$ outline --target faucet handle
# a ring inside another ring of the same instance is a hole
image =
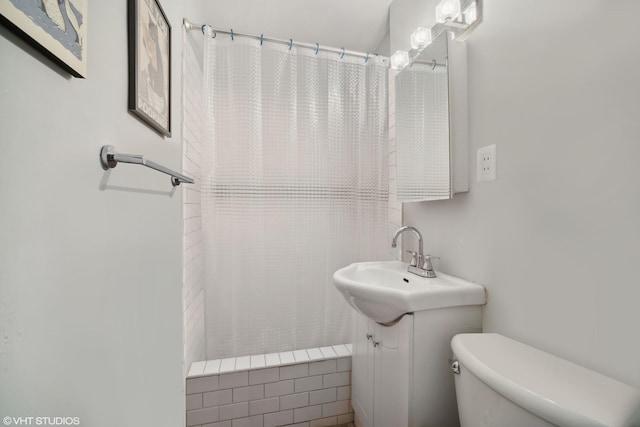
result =
[[[440,260],[440,258],[438,257],[427,254],[425,255],[424,256],[424,262],[422,266],[423,270],[427,271],[427,277],[432,277],[430,278],[436,277],[436,275],[433,268],[431,260],[433,259]]]
[[[410,254],[411,254],[411,257],[410,266],[417,267],[418,260],[417,257],[418,254],[415,252],[408,250],[405,251]]]

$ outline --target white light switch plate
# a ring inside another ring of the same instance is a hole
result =
[[[477,181],[496,181],[496,145],[492,144],[478,149],[477,154]]]

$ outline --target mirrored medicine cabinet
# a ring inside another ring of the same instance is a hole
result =
[[[443,31],[434,41],[415,57],[413,63],[400,72],[395,78],[395,114],[397,163],[397,197],[399,202],[412,202],[451,199],[455,193],[468,191],[467,75],[466,47],[464,43],[451,40],[447,31]]]

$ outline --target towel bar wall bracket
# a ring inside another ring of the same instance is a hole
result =
[[[194,180],[167,168],[147,159],[142,155],[136,155],[117,153],[114,146],[106,145],[101,148],[100,155],[101,165],[104,170],[115,168],[119,162],[142,165],[166,174],[171,176],[171,182],[174,187],[184,183],[194,184]]]

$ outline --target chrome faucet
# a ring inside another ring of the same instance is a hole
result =
[[[422,277],[435,278],[436,274],[431,263],[432,258],[439,259],[430,255],[424,255],[423,248],[423,239],[421,233],[415,227],[407,226],[403,226],[396,231],[392,239],[391,246],[396,249],[397,245],[397,239],[399,235],[406,231],[410,231],[414,233],[418,240],[418,253],[408,250],[406,251],[411,254],[412,258],[409,264],[407,271]]]

